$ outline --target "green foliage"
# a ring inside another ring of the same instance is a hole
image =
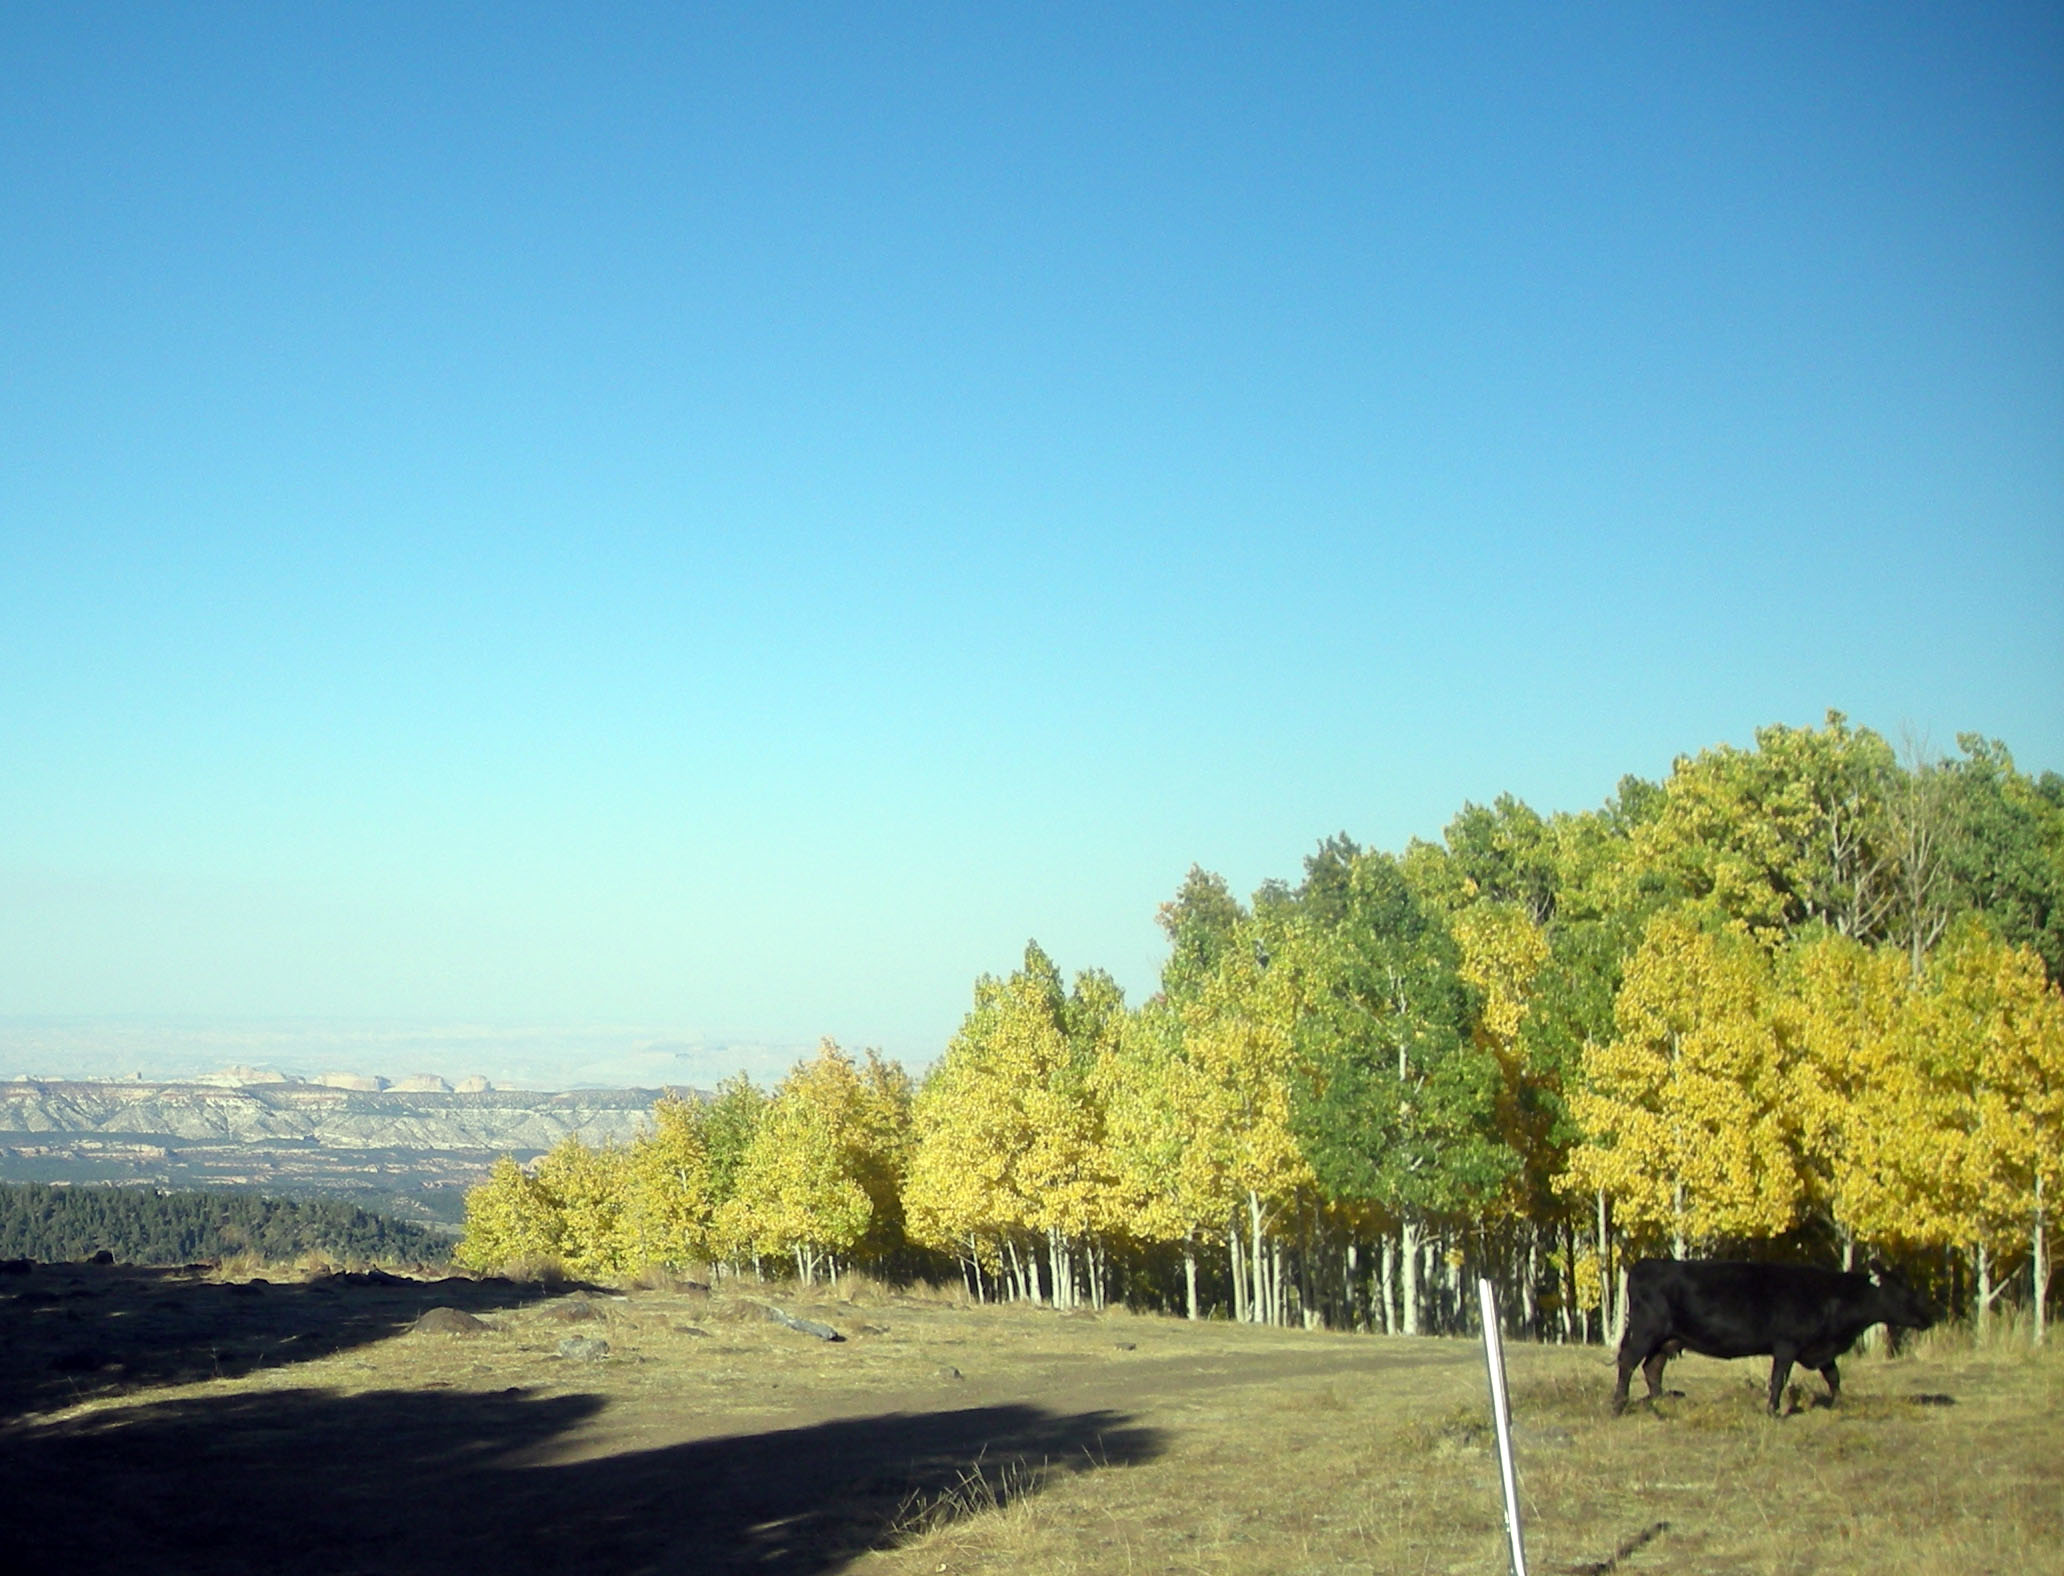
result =
[[[1371,1202],[1389,1215],[1444,1215],[1482,1201],[1512,1172],[1513,1160],[1494,1133],[1500,1073],[1494,1055],[1474,1042],[1469,1029],[1478,1001],[1461,976],[1461,953],[1447,924],[1413,894],[1397,861],[1382,853],[1347,853],[1335,843],[1311,860],[1299,904],[1312,922],[1296,931],[1295,955],[1305,974],[1306,1009],[1296,1031],[1305,1066],[1297,1090],[1296,1126],[1319,1181],[1334,1197]]]
[[[1163,991],[1173,1000],[1193,995],[1219,964],[1246,912],[1231,894],[1223,877],[1193,864],[1176,896],[1162,906],[1155,918],[1169,940],[1170,953],[1162,973]]]
[[[104,1186],[0,1185],[0,1258],[26,1258],[52,1262],[76,1260],[104,1250],[123,1263],[173,1265],[249,1253],[268,1263],[286,1263],[314,1253],[342,1262],[440,1264],[452,1255],[449,1241],[418,1226],[387,1219],[341,1201],[281,1199],[234,1191],[161,1192],[153,1189]]]
[[[1983,913],[1999,935],[2010,944],[2028,947],[2042,958],[2051,982],[2064,981],[2064,779],[2052,772],[2035,781],[2016,771],[2010,752],[2000,743],[1967,733],[1958,740],[1964,759],[1948,764],[1953,823],[1947,855],[1960,909]]]
[[[1885,798],[1896,767],[1890,747],[1869,729],[1851,729],[1841,713],[1830,711],[1821,730],[1774,726],[1757,730],[1754,751],[1724,745],[1678,761],[1665,788],[1661,812],[1634,834],[1638,868],[1687,900],[1704,905],[1773,946],[1798,927],[1815,921],[1846,935],[1872,939],[1882,934],[1892,905]]]

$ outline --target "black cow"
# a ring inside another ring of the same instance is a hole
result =
[[[1827,1383],[1831,1402],[1840,1394],[1837,1361],[1873,1323],[1924,1330],[1935,1318],[1922,1297],[1895,1277],[1881,1273],[1868,1275],[1781,1264],[1650,1259],[1635,1263],[1627,1277],[1628,1308],[1613,1398],[1615,1416],[1625,1410],[1632,1371],[1642,1369],[1651,1403],[1659,1396],[1665,1361],[1687,1350],[1718,1358],[1770,1355],[1773,1360],[1768,1409],[1776,1416],[1793,1364],[1818,1369]]]

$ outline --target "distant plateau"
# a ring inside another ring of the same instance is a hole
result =
[[[407,1218],[454,1227],[463,1219],[463,1198],[502,1153],[527,1161],[571,1135],[590,1145],[626,1142],[650,1126],[650,1110],[666,1089],[586,1089],[555,1093],[484,1088],[352,1087],[284,1080],[239,1084],[219,1075],[206,1081],[170,1082],[20,1079],[0,1084],[0,1180],[169,1187],[237,1187],[284,1196],[340,1196]]]

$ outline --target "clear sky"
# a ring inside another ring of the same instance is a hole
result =
[[[105,1019],[123,1063],[161,1020],[205,1061],[257,1022],[466,1038],[470,1072],[502,1032],[575,1048],[533,1078],[585,1076],[598,1045],[699,1044],[671,1076],[704,1082],[746,1058],[763,1077],[822,1034],[927,1062],[960,1019],[975,974],[1011,968],[1028,938],[1145,993],[1163,953],[1153,911],[1198,861],[1248,891],[1337,830],[1391,849],[1505,790],[1546,811],[1598,804],[1623,774],[1834,707],[1890,735],[2002,737],[2026,769],[2064,768],[2064,13],[2056,6],[208,6],[13,2],[0,9],[0,1011],[20,1047],[53,1018],[79,1071]]]

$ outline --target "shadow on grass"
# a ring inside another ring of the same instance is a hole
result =
[[[247,1373],[333,1354],[398,1334],[432,1306],[451,1306],[476,1314],[531,1303],[555,1294],[535,1285],[499,1279],[415,1279],[378,1273],[333,1275],[306,1282],[216,1283],[193,1271],[116,1265],[41,1265],[0,1275],[0,1420],[60,1407],[99,1396]]]
[[[812,1576],[895,1538],[914,1506],[931,1507],[928,1525],[974,1481],[1031,1494],[1051,1474],[1142,1461],[1160,1453],[1159,1435],[1106,1411],[1063,1416],[1023,1404],[846,1420],[581,1460],[554,1460],[553,1444],[602,1409],[600,1396],[300,1390],[162,1402],[0,1430],[0,1476],[13,1492],[9,1556],[26,1570],[143,1568],[154,1572],[249,1572],[516,1573],[751,1572]]]
[[[1572,1576],[1609,1576],[1633,1555],[1640,1551],[1656,1538],[1671,1529],[1668,1521],[1657,1521],[1622,1541],[1607,1560],[1592,1562],[1582,1562],[1566,1567]]]

